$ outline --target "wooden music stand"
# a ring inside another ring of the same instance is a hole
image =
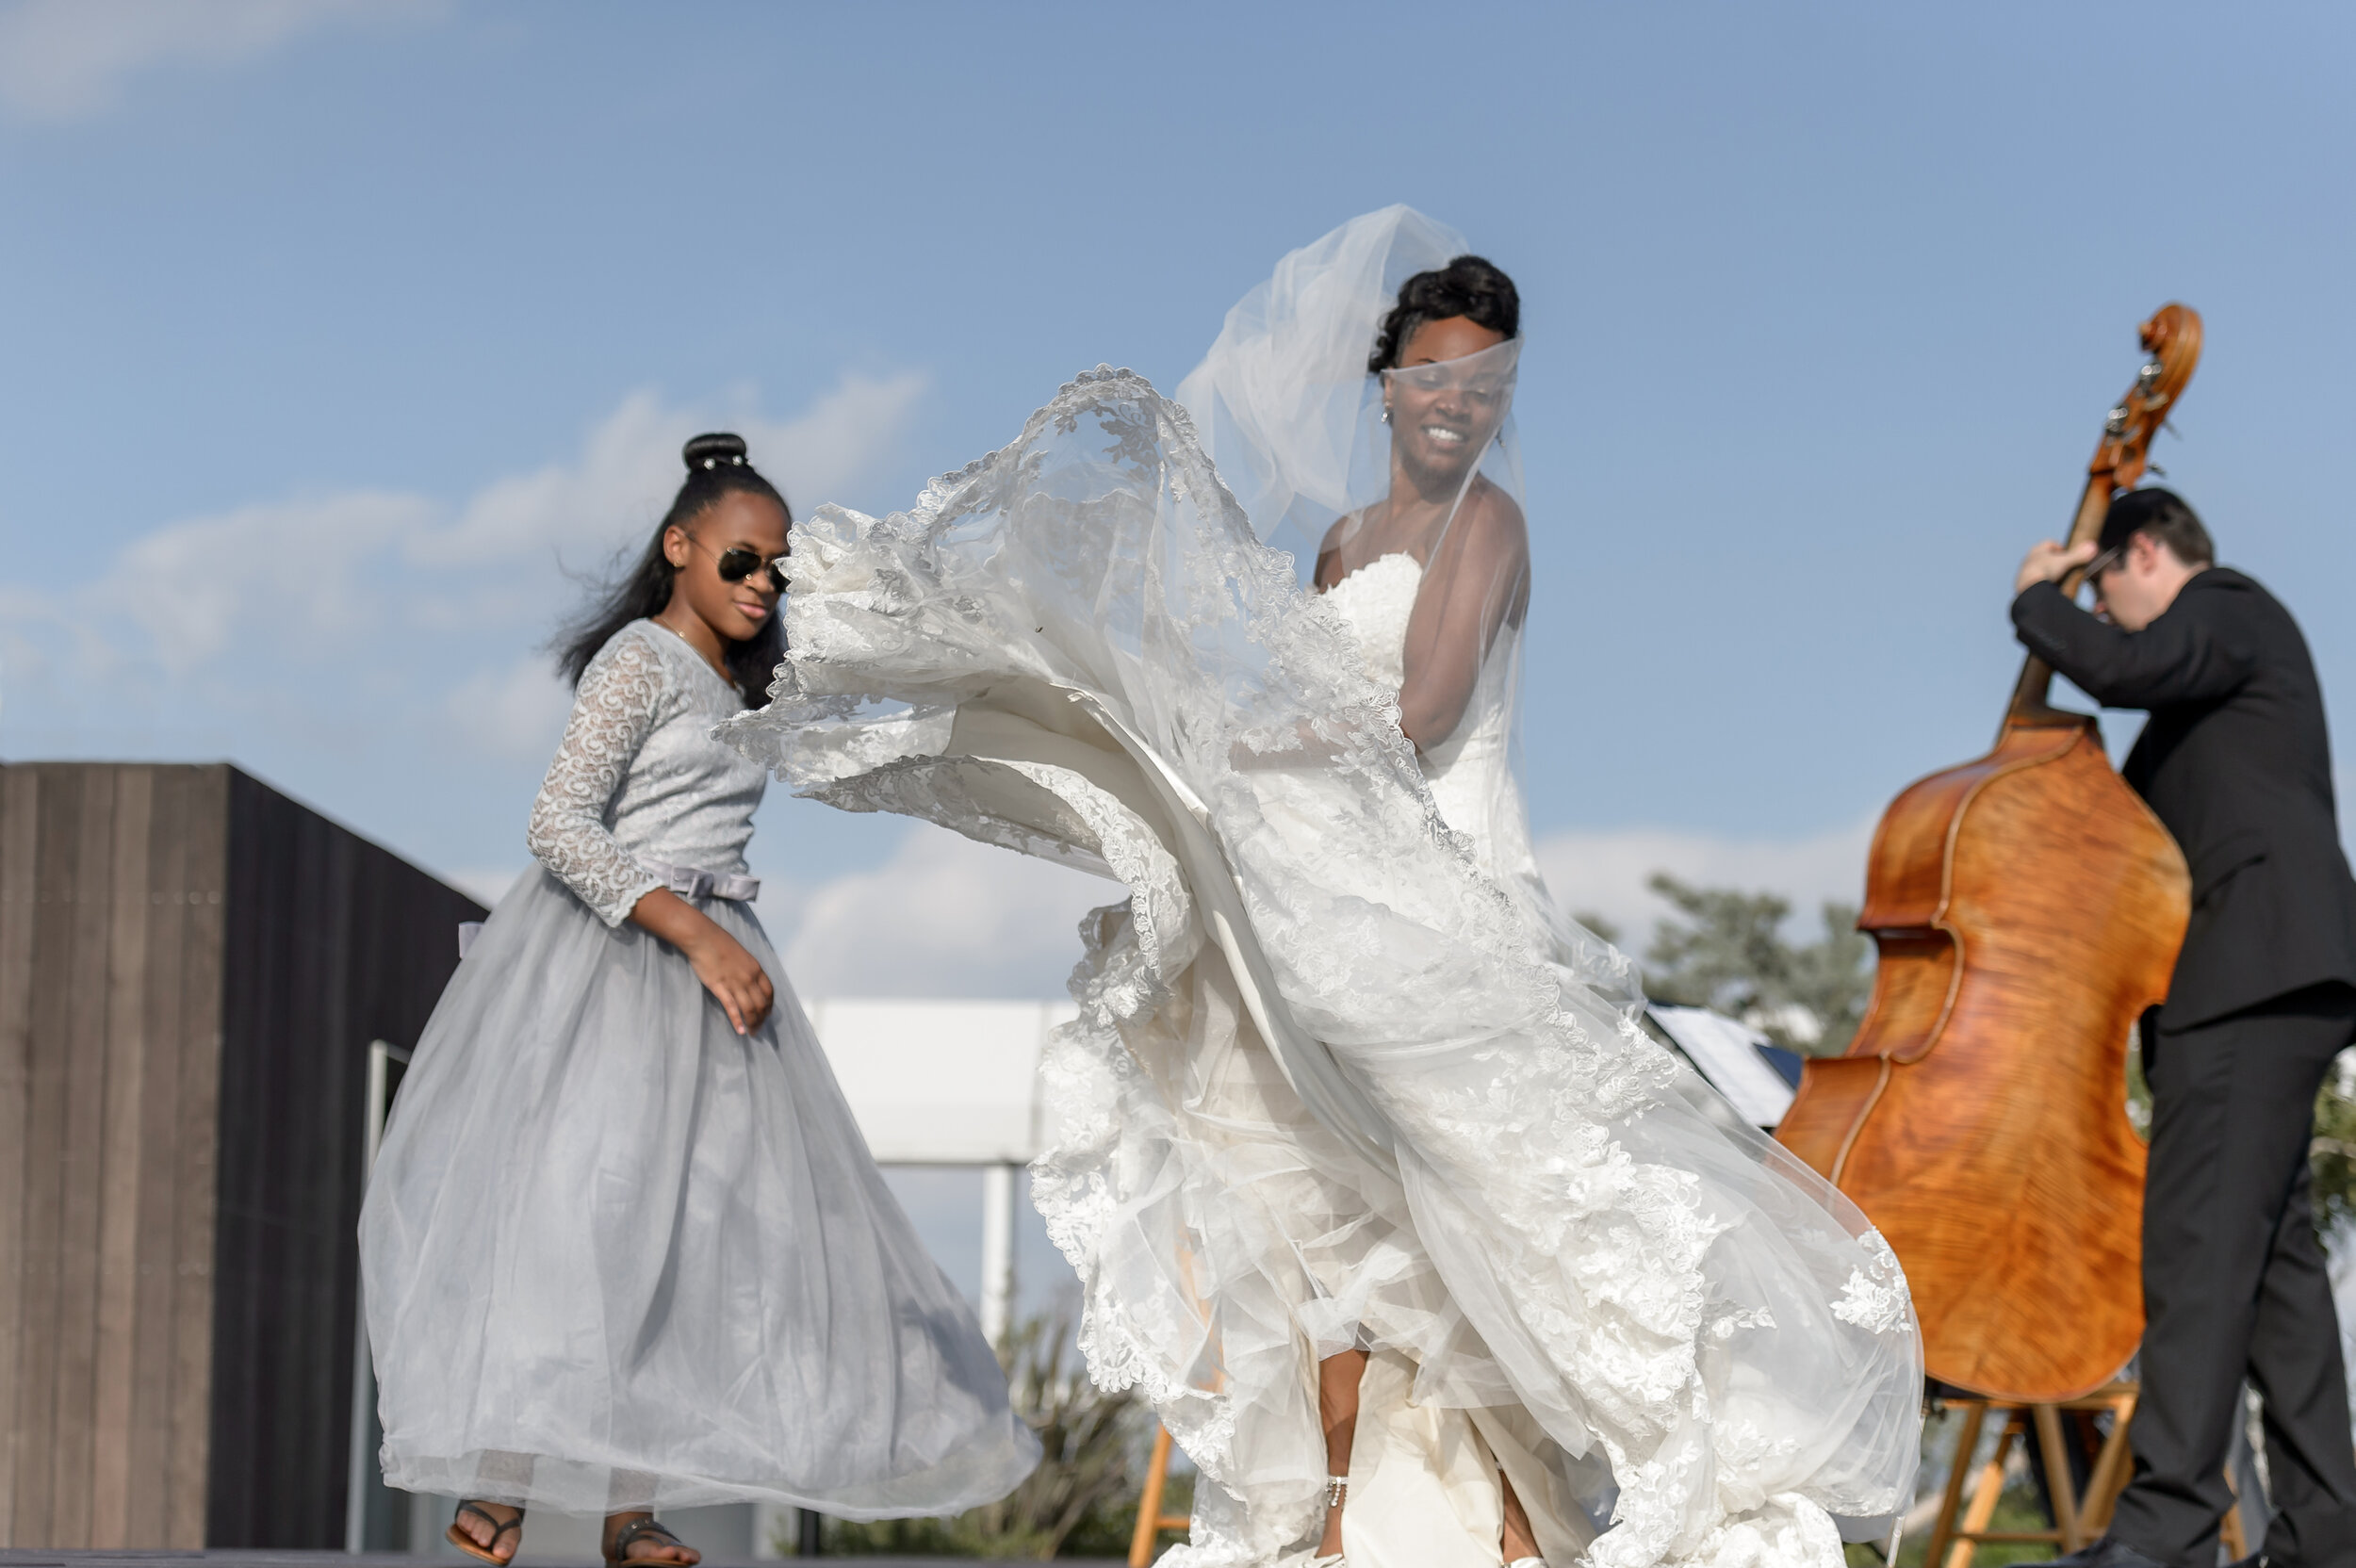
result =
[[[2051,1543],[2062,1556],[2100,1539],[2129,1477],[2132,1456],[2126,1433],[2140,1392],[2137,1382],[2121,1380],[2074,1399],[2049,1404],[2027,1404],[1956,1395],[1944,1396],[1940,1402],[1963,1411],[1963,1425],[1924,1560],[1925,1568],[1971,1568],[1980,1544]],[[2056,1524],[2050,1529],[1998,1532],[1988,1527],[2003,1493],[2004,1466],[2016,1443],[2025,1443],[2032,1425],[2037,1431]],[[2064,1446],[2063,1412],[2106,1412],[2114,1418],[2083,1493],[2073,1485]],[[2004,1423],[1990,1459],[1979,1467],[1967,1506],[1964,1488],[1988,1414],[2001,1414]],[[2226,1512],[2220,1526],[2225,1546],[2234,1560],[2248,1555],[2238,1507]]]
[[[1169,1430],[1158,1423],[1140,1497],[1137,1519],[1128,1558],[1129,1568],[1148,1568],[1153,1558],[1158,1535],[1165,1530],[1186,1531],[1191,1524],[1186,1515],[1165,1515],[1161,1511],[1172,1443]]]

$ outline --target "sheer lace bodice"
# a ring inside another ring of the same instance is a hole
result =
[[[679,637],[649,619],[628,624],[596,655],[582,675],[564,734],[532,809],[526,841],[533,855],[610,925],[620,925],[640,897],[667,879],[646,870],[646,860],[723,875],[743,873],[753,815],[765,792],[766,771],[710,737],[713,725],[743,710],[740,694]]]

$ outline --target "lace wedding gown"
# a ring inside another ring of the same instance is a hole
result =
[[[1371,1350],[1344,1528],[1355,1568],[1496,1562],[1502,1465],[1555,1564],[1834,1568],[1841,1515],[1880,1530],[1910,1499],[1921,1397],[1919,1348],[1898,1264],[1851,1204],[1750,1129],[1638,1028],[1626,960],[1547,922],[1499,717],[1513,672],[1493,659],[1465,720],[1424,772],[1398,727],[1398,649],[1420,569],[1406,557],[1376,560],[1320,601],[1299,587],[1291,557],[1264,547],[1203,455],[1187,415],[1129,372],[1101,370],[1066,386],[1010,446],[929,486],[912,510],[877,519],[828,506],[793,531],[786,659],[767,708],[719,731],[804,793],[851,810],[893,810],[1115,878],[1129,895],[1084,922],[1078,1020],[1055,1034],[1044,1066],[1063,1135],[1033,1168],[1035,1200],[1083,1286],[1082,1347],[1100,1384],[1139,1386],[1201,1471],[1190,1542],[1162,1560],[1174,1565],[1271,1563],[1315,1541],[1325,1469],[1315,1363],[1352,1345]]]
[[[744,855],[766,776],[709,735],[743,705],[736,690],[667,628],[639,620],[619,630],[584,671],[564,739],[532,814],[532,869],[497,906],[436,1005],[401,1088],[363,1210],[360,1239],[368,1333],[380,1382],[385,1478],[392,1486],[584,1513],[756,1499],[860,1518],[954,1511],[1004,1495],[1034,1466],[1038,1453],[968,1305],[933,1263],[873,1163],[781,965],[749,907]],[[762,963],[777,990],[769,1021],[739,1037],[680,953],[627,920],[641,895],[663,885],[683,893]]]

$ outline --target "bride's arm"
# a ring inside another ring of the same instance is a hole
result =
[[[1334,586],[1345,574],[1341,567],[1340,544],[1346,524],[1352,519],[1347,514],[1335,520],[1319,545],[1312,578],[1313,591],[1320,595]]]
[[[1420,752],[1448,740],[1462,721],[1487,655],[1502,627],[1518,622],[1527,605],[1529,566],[1527,531],[1519,507],[1501,490],[1484,483],[1475,486],[1435,553],[1410,615],[1399,699],[1402,730]]]

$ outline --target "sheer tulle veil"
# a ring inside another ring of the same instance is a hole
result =
[[[1205,357],[1177,388],[1176,399],[1190,414],[1203,449],[1262,538],[1290,546],[1315,546],[1336,519],[1380,501],[1390,488],[1390,435],[1383,421],[1382,386],[1366,367],[1382,323],[1406,280],[1471,251],[1463,236],[1403,204],[1357,218],[1282,259],[1270,278],[1254,287],[1233,308]],[[1517,440],[1509,406],[1479,466],[1481,473],[1521,502],[1523,482]],[[1514,368],[1510,360],[1502,368],[1510,386]]]

